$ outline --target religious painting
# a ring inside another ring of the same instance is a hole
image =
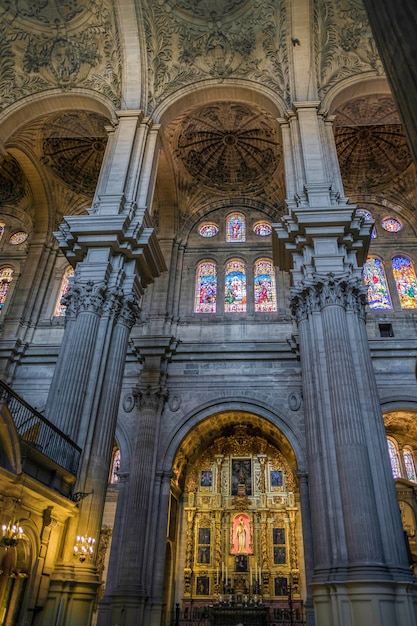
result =
[[[210,544],[210,528],[199,528],[198,543],[201,544]]]
[[[232,488],[232,495],[236,496],[239,495],[244,495],[248,496],[252,495],[252,490],[251,459],[232,459],[232,478],[231,482]]]
[[[272,529],[273,535],[273,544],[276,545],[281,545],[286,543],[285,540],[285,529],[283,528],[274,528]]]
[[[198,563],[203,564],[209,564],[210,562],[210,546],[198,546],[198,550],[197,559]]]
[[[207,576],[198,576],[196,580],[196,595],[209,595],[209,577]]]
[[[249,516],[244,513],[240,513],[235,516],[231,530],[231,553],[238,556],[252,554],[252,531]]]
[[[212,487],[212,471],[207,470],[203,470],[201,473],[201,481],[200,483],[201,487]]]
[[[247,572],[248,570],[248,556],[245,554],[237,554],[235,558],[235,571],[238,572]]]
[[[281,470],[272,470],[270,474],[271,483],[271,487],[274,488],[282,487],[283,483],[282,472]]]
[[[288,587],[287,578],[285,577],[276,577],[274,580],[274,592],[275,596],[287,596],[288,594]]]
[[[286,562],[286,550],[285,546],[274,546],[274,564],[285,564]]]

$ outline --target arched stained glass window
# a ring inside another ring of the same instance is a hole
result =
[[[403,449],[403,454],[404,464],[406,469],[407,479],[411,481],[416,482],[416,473],[413,454],[411,449],[408,446]]]
[[[5,227],[5,223],[1,221],[0,222],[0,239],[1,239],[4,233]]]
[[[269,312],[277,310],[275,277],[274,268],[271,260],[267,259],[260,259],[255,262],[254,271],[254,288],[255,312]]]
[[[397,219],[392,217],[388,217],[384,219],[383,219],[381,223],[382,228],[388,232],[399,232],[402,228],[403,227],[401,222]]]
[[[196,283],[195,298],[194,313],[216,313],[217,275],[216,264],[212,261],[203,261],[198,264],[196,275]]]
[[[228,215],[226,222],[226,242],[246,242],[246,229],[245,218],[243,214],[237,212]]]
[[[398,255],[394,257],[392,261],[393,274],[395,279],[401,306],[403,308],[417,308],[417,280],[413,262],[408,257]]]
[[[12,267],[4,267],[0,269],[0,312],[3,307],[5,303],[12,280],[13,271],[14,271]]]
[[[368,211],[364,209],[360,208],[356,209],[356,214],[359,215],[363,216],[366,220],[372,220],[373,218],[372,214]],[[371,232],[371,239],[375,239],[377,237],[377,233],[374,225]]]
[[[54,313],[54,316],[64,316],[66,312],[66,306],[61,303],[62,298],[68,292],[69,286],[69,280],[74,274],[74,269],[70,266],[68,266],[65,271],[62,279],[60,291],[56,306]]]
[[[389,455],[391,464],[392,473],[394,478],[401,478],[401,471],[399,457],[397,447],[395,443],[391,440],[387,439]]]
[[[246,312],[246,275],[245,264],[240,259],[233,259],[226,264],[225,275],[225,312]]]
[[[367,285],[368,291],[368,303],[371,309],[391,309],[392,306],[385,273],[383,262],[379,259],[375,257],[369,257],[363,267],[362,272],[365,284]]]

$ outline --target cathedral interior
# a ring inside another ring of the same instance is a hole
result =
[[[417,70],[417,12],[409,0],[295,0],[1,0],[0,13],[0,626],[417,626]]]

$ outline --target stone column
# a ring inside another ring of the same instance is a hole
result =
[[[124,527],[123,537],[117,552],[111,551],[110,569],[117,573],[117,580],[113,580],[113,586],[110,596],[105,598],[106,616],[100,612],[99,624],[115,623],[134,624],[141,623],[146,598],[150,593],[151,582],[149,578],[149,573],[145,564],[147,540],[151,518],[151,498],[155,473],[155,455],[159,431],[160,418],[166,396],[164,389],[149,387],[135,391],[138,409],[138,420],[132,457],[134,461],[130,469],[128,488],[126,492],[126,501],[121,504],[123,511],[123,521],[118,514],[116,524]]]
[[[139,193],[149,198],[152,193],[150,163],[155,164],[157,157],[156,129],[137,111],[126,111],[119,114],[119,123],[111,133],[93,205],[86,216],[67,216],[56,235],[60,246],[76,269],[73,284],[68,295],[67,323],[47,404],[47,417],[82,447],[80,470],[75,490],[84,496],[79,503],[79,517],[68,527],[61,559],[52,575],[48,600],[42,620],[57,626],[76,626],[89,623],[99,581],[95,564],[95,555],[82,562],[73,556],[75,535],[99,537],[127,349],[130,330],[140,310],[140,299],[147,285],[166,268],[146,207],[136,204]]]
[[[280,269],[291,270],[292,288],[291,310],[298,328],[303,390],[312,531],[314,554],[313,594],[317,626],[401,626],[411,626],[413,598],[410,592],[412,582],[388,457],[377,387],[366,334],[364,308],[367,299],[360,268],[366,257],[372,223],[358,219],[344,196],[334,146],[329,133],[331,122],[320,109],[319,102],[296,103],[282,122],[287,163],[288,214],[275,228],[275,251]]]

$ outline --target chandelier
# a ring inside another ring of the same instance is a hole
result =
[[[94,554],[96,539],[92,537],[76,536],[76,540],[73,551],[73,556],[79,560],[80,562],[84,562],[87,558],[92,559]]]
[[[24,532],[22,528],[17,521],[14,522],[10,521],[7,525],[2,525],[2,531],[3,535],[0,541],[0,545],[1,545],[7,549],[7,548],[16,546],[18,542],[22,537]]]

